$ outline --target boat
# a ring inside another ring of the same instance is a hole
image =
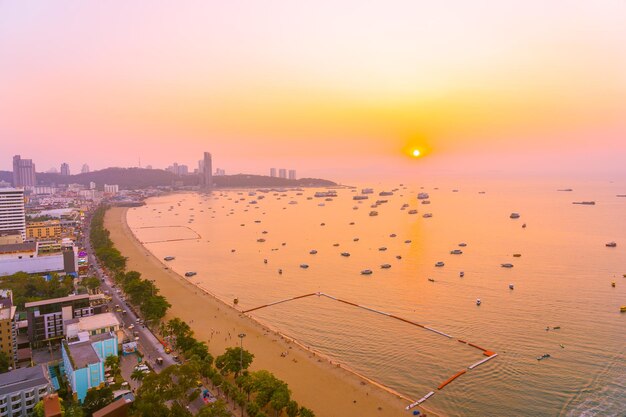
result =
[[[622,306],[620,308],[620,312],[626,312],[626,305]]]
[[[428,199],[429,198],[429,194],[424,192],[422,192],[418,194],[417,199],[422,200]]]
[[[312,250],[308,253],[313,255],[318,253],[318,251],[316,250]]]
[[[379,196],[392,196],[393,194],[393,192],[387,191],[383,191],[379,193]]]
[[[257,239],[257,243],[258,242],[262,243],[266,241],[266,240],[262,238],[258,238],[260,239]]]
[[[446,264],[445,263],[441,261],[437,261],[439,262],[436,262],[435,266],[438,267],[442,267]]]
[[[464,253],[459,249],[455,249],[451,251],[450,250],[450,254],[454,254],[456,255]]]
[[[606,243],[606,247],[613,247],[613,248],[617,246],[617,243],[613,241],[611,242]]]
[[[565,188],[567,189],[559,189],[556,191],[565,192],[570,192],[574,190],[570,188]]]
[[[381,251],[386,251],[387,249],[387,248],[383,246],[384,247],[379,247],[378,250]]]
[[[334,243],[333,246],[336,247],[340,246],[340,244],[338,243]]]
[[[184,274],[186,278],[187,277],[192,277],[196,275],[197,273],[193,271],[189,271]]]
[[[425,213],[423,216],[423,218],[430,218],[432,217],[432,213]]]
[[[392,238],[395,238],[397,235],[394,233],[390,234],[391,239]]]
[[[433,282],[434,282],[436,281],[432,278],[428,278],[428,281]]]
[[[413,209],[411,211],[410,209],[408,213],[411,214],[417,214],[418,212],[417,210]]]
[[[175,259],[175,257],[173,256],[167,256],[163,259],[166,261],[171,261]]]
[[[354,243],[355,242],[359,241],[359,240],[358,236],[357,238],[353,238]]]
[[[460,277],[464,277],[464,273],[462,270],[459,274]]]
[[[388,202],[388,200],[376,200],[375,204],[378,205],[384,204]]]
[[[377,216],[378,214],[378,212],[376,211],[370,211],[369,216]]]
[[[583,205],[595,205],[595,201],[581,201],[577,202],[572,202],[572,204]]]
[[[428,200],[423,200],[422,199],[421,204],[430,204],[430,201]]]
[[[387,269],[391,268],[391,265],[389,264],[382,264],[380,267],[383,269]]]
[[[513,254],[513,257],[521,257],[521,254],[517,253]]]
[[[537,360],[541,360],[552,357],[549,355],[551,354],[544,354],[541,356],[537,357]]]
[[[366,195],[355,195],[357,196],[353,196],[353,200],[367,200],[369,197]]]
[[[363,275],[371,275],[373,273],[372,270],[366,269],[364,270],[362,270],[361,273]]]
[[[306,269],[310,266],[307,264],[300,264],[300,268],[305,269]]]
[[[614,282],[612,282],[611,285],[614,289],[616,287],[616,283]]]
[[[480,304],[482,303],[480,298],[479,297],[476,301],[476,305],[478,306],[482,305]]]
[[[516,212],[514,212],[510,214],[510,218],[513,219],[515,219],[520,218],[520,214]]]
[[[348,252],[343,252],[342,251],[341,256],[348,257],[350,256],[350,253]]]
[[[500,267],[507,268],[512,268],[514,265],[510,263],[504,263],[500,265],[502,266]]]
[[[509,284],[509,287],[512,291],[514,288],[514,284],[510,283],[512,284]]]
[[[405,240],[404,243],[409,244],[413,241],[410,240]]]
[[[466,247],[467,245],[466,243],[462,242],[457,245],[461,247]]]
[[[402,256],[400,255],[396,255],[396,259],[400,260],[401,258],[402,260]]]

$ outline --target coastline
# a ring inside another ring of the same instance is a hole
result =
[[[288,383],[294,398],[301,404],[314,410],[318,417],[351,416],[373,417],[384,416],[392,417],[410,415],[404,407],[412,401],[398,393],[349,369],[345,365],[331,362],[328,358],[308,349],[305,345],[240,312],[169,269],[164,269],[162,262],[154,256],[135,238],[126,221],[127,207],[115,207],[108,210],[105,216],[105,227],[109,230],[111,239],[122,254],[128,258],[127,269],[141,272],[144,277],[154,280],[156,285],[172,305],[165,319],[178,317],[188,323],[194,331],[198,340],[207,342],[210,352],[215,356],[221,354],[225,348],[240,344],[237,334],[245,332],[244,347],[256,355],[251,370],[266,369]],[[430,416],[436,416],[433,412],[419,407]],[[285,358],[280,354],[284,352],[289,352]]]

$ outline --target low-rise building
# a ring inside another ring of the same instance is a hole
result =
[[[72,295],[65,297],[25,303],[25,307],[27,314],[28,324],[28,333],[29,339],[35,346],[47,341],[54,339],[62,339],[65,335],[65,322],[77,318],[90,316],[104,312],[106,309],[106,298],[101,295],[92,295],[85,294],[81,295]]]
[[[106,379],[104,365],[105,359],[110,356],[118,356],[118,339],[115,332],[103,333],[91,336],[86,332],[79,333],[74,341],[70,341],[64,340],[62,344],[62,355],[65,373],[68,381],[68,385],[77,400],[81,402],[83,401],[89,389],[97,387],[104,383]]]
[[[5,417],[21,417],[30,415],[35,405],[52,391],[50,379],[45,365],[39,365],[34,367],[17,369],[12,371],[0,374],[0,416]]]
[[[26,239],[33,239],[37,240],[42,239],[57,239],[61,238],[62,229],[61,224],[59,220],[48,220],[50,221],[32,222],[27,224],[26,229]]]
[[[65,240],[59,244],[55,243],[55,251],[47,251],[45,248],[49,247],[49,242],[46,242],[40,246],[38,242],[26,242],[18,244],[0,245],[0,276],[11,275],[18,272],[23,272],[35,274],[54,272],[60,272],[68,274],[76,274],[78,270],[78,250],[71,240]],[[56,245],[60,250],[56,252]]]

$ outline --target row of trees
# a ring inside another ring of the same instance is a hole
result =
[[[163,318],[171,305],[167,301],[162,295],[159,295],[159,291],[152,281],[146,279],[142,279],[140,273],[135,271],[125,272],[126,264],[126,259],[114,246],[109,236],[109,231],[104,228],[104,217],[107,207],[105,206],[99,206],[94,212],[92,217],[90,235],[91,243],[97,257],[110,271],[114,273],[114,278],[116,282],[130,298],[132,304],[138,307],[146,321],[157,321]]]
[[[200,342],[195,339],[193,331],[188,324],[176,318],[171,320],[161,327],[162,333],[171,340],[175,347],[184,353],[185,357],[189,359],[189,363],[195,364],[201,377],[207,379],[243,410],[245,409],[249,417],[267,417],[269,411],[278,416],[285,411],[289,417],[314,417],[314,413],[308,408],[299,406],[297,402],[291,399],[291,392],[286,383],[274,376],[271,372],[264,370],[249,373],[248,369],[254,358],[253,354],[239,347],[228,347],[224,353],[213,360],[204,342]],[[205,417],[222,417],[221,410],[226,408],[224,404],[219,402],[203,408],[199,415]]]

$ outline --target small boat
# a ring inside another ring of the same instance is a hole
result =
[[[197,273],[193,271],[189,271],[184,274],[186,278],[187,277],[192,277],[196,275]]]
[[[264,259],[264,264],[267,264],[268,262],[268,260],[266,259]]]
[[[604,245],[607,247],[613,247],[613,248],[617,246],[617,243],[613,241],[611,242],[609,242]]]
[[[312,250],[308,253],[314,255],[318,253],[318,251],[316,250]]]
[[[305,269],[306,269],[310,266],[307,264],[300,264],[300,268]]]
[[[436,262],[435,266],[438,267],[442,267],[446,264],[444,262],[440,261],[438,262]]]
[[[516,212],[514,212],[510,214],[510,218],[513,219],[515,219],[520,218],[520,214]]]
[[[429,198],[429,194],[424,192],[422,192],[418,194],[417,199],[422,200],[428,199]]]
[[[385,251],[388,249],[385,247],[381,247],[377,249],[380,251]]]
[[[510,263],[504,263],[500,265],[502,266],[500,267],[507,268],[512,268],[514,265]]]
[[[405,240],[404,243],[408,244],[412,242],[411,240]]]
[[[433,282],[434,282],[436,281],[432,278],[428,278],[428,281]]]
[[[461,247],[466,247],[467,245],[467,243],[463,242],[462,242],[457,245]]]
[[[549,355],[551,354],[544,354],[541,356],[537,357],[537,360],[541,360],[552,357]]]
[[[613,283],[612,281],[611,286],[615,288],[616,287],[616,283],[614,281]]]
[[[258,242],[262,243],[266,241],[266,240],[262,238],[258,238],[260,239],[257,239],[257,243]]]
[[[426,213],[422,216],[425,218],[430,218],[432,217],[432,213]]]
[[[526,228],[527,227],[526,223],[523,223],[522,226],[522,228]]]
[[[451,251],[450,250],[450,254],[454,254],[456,255],[464,253],[459,249],[455,249]]]
[[[333,246],[336,247],[340,246],[340,244],[338,243],[334,243]]]
[[[395,238],[397,235],[394,233],[390,234],[391,239],[392,238]]]
[[[389,264],[382,264],[380,267],[383,269],[387,269],[391,268],[391,265]]]
[[[278,273],[281,274],[283,273],[283,270],[282,269],[278,269]]]
[[[171,261],[175,259],[175,257],[173,256],[167,256],[163,259],[166,261]]]
[[[409,210],[409,211],[408,213],[412,215],[415,214],[419,213],[417,212],[419,211],[412,209],[414,210]]]
[[[399,260],[403,258],[402,257],[401,255],[397,255],[396,258],[397,259]]]
[[[476,305],[478,306],[482,305],[480,304],[482,303],[480,298],[479,297],[476,301]]]
[[[348,252],[343,252],[342,251],[341,256],[348,257],[350,256],[350,253]]]
[[[357,238],[353,238],[354,243],[355,242],[359,241],[359,240],[358,236]]]
[[[373,273],[372,270],[366,269],[361,271],[361,275],[371,275]]]
[[[430,202],[429,200],[422,200],[421,203],[422,204],[426,205],[431,203]]]
[[[513,254],[513,257],[521,257],[521,254],[517,253]]]
[[[378,214],[378,212],[376,211],[370,211],[369,216],[377,216]]]
[[[622,306],[620,308],[620,312],[626,312],[626,305]]]
[[[464,273],[462,270],[459,274],[459,275],[461,278],[464,277]]]
[[[509,287],[512,291],[514,288],[514,284],[509,284]]]
[[[595,205],[595,201],[581,201],[577,202],[573,202],[572,204],[583,205]]]

